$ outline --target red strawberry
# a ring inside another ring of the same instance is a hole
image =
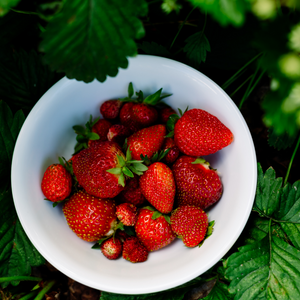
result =
[[[105,119],[114,120],[118,118],[119,116],[120,110],[123,104],[124,103],[120,100],[115,99],[111,100],[108,100],[102,103],[102,104],[100,107],[100,112]]]
[[[117,237],[123,244],[124,242],[130,235],[128,235],[125,231],[121,230],[117,230],[115,235],[116,239]]]
[[[119,145],[113,142],[105,141],[106,142],[96,141],[88,149],[84,149],[73,157],[73,171],[80,185],[89,193],[97,197],[106,198],[113,198],[121,192],[123,188],[119,181],[120,174],[112,174],[106,171],[120,166],[117,155],[125,159],[125,157]]]
[[[123,145],[125,141],[125,139],[129,137],[132,133],[132,131],[127,127],[123,125],[117,124],[110,127],[108,132],[107,134],[107,138],[110,142],[111,141],[118,143],[119,145]]]
[[[174,139],[175,143],[180,150],[182,152],[187,155],[194,156],[199,156],[208,155],[216,152],[229,145],[233,140],[233,133],[217,118],[204,110],[198,109],[193,109],[185,112],[181,118],[176,122],[174,130]]]
[[[142,192],[145,197],[156,209],[162,213],[168,214],[172,211],[173,207],[176,190],[174,178],[171,169],[163,163],[159,162],[155,162],[149,166],[147,171],[144,172],[142,176],[140,176],[139,182]]]
[[[139,185],[139,177],[135,174],[134,177],[129,179],[126,181],[126,185],[124,189],[119,195],[119,199],[121,202],[134,204],[135,206],[139,206],[143,204],[146,200],[143,194]]]
[[[194,247],[200,244],[204,240],[208,226],[208,218],[205,212],[201,208],[194,206],[186,205],[180,207],[173,211],[170,218],[172,230],[182,239],[184,244],[188,247]]]
[[[149,159],[157,152],[161,149],[164,141],[164,137],[166,134],[166,127],[163,125],[155,125],[150,127],[142,129],[130,136],[127,140],[127,144],[129,148],[132,152],[131,155],[134,160],[139,160],[141,153],[144,157],[147,155]]]
[[[86,241],[91,242],[97,241],[103,237],[112,235],[116,226],[115,203],[112,199],[103,199],[95,197],[83,191],[79,191],[72,195],[69,200],[64,204],[63,211],[69,226],[75,233],[77,236]]]
[[[172,169],[176,185],[176,196],[179,206],[188,205],[195,205],[205,210],[207,208],[219,200],[222,194],[223,187],[220,178],[215,170],[209,168],[209,164],[202,158],[195,159],[195,157],[186,156],[182,156],[173,164]]]
[[[112,237],[102,242],[102,243],[100,247],[101,251],[105,257],[106,257],[111,260],[112,260],[116,259],[120,257],[122,253],[122,245],[121,241],[117,238],[116,237]]]
[[[129,102],[124,104],[120,112],[120,120],[122,124],[128,128],[133,132],[135,132],[141,129],[134,118],[133,113],[133,108],[135,105],[135,103],[131,102]]]
[[[126,226],[134,226],[137,220],[137,207],[134,205],[130,203],[122,203],[116,207],[116,214],[118,219]]]
[[[98,134],[99,138],[99,140],[103,141],[107,141],[108,140],[107,136],[110,128],[112,126],[111,122],[108,121],[104,119],[99,119],[93,126],[91,131],[94,133]],[[94,140],[89,140],[88,142],[88,146],[89,146],[96,141]]]
[[[147,105],[143,103],[138,103],[134,105],[132,109],[133,113],[133,117],[137,124],[138,124],[139,128],[143,128],[148,127],[152,125],[156,122],[158,117],[158,113],[156,109],[152,106]]]
[[[175,114],[176,114],[176,112],[173,108],[169,107],[166,107],[162,108],[159,112],[159,120],[161,123],[166,124],[170,115]]]
[[[163,161],[167,163],[167,164],[171,164],[176,161],[180,153],[179,149],[175,144],[174,140],[171,138],[167,137],[166,139],[165,137],[164,143],[162,147],[162,150],[166,151],[164,150],[170,149],[169,151],[163,159]]]
[[[71,175],[62,165],[58,164],[51,164],[46,170],[43,176],[41,184],[41,188],[43,193],[48,200],[55,202],[61,201],[65,199],[70,195],[72,187],[72,179]]]
[[[129,237],[124,241],[123,246],[123,250],[122,254],[123,258],[133,263],[139,262],[143,262],[147,260],[148,254],[147,248],[141,243],[137,237]]]
[[[176,237],[175,233],[172,231],[171,226],[166,220],[164,216],[160,213],[149,208],[142,208],[139,212],[137,223],[135,224],[135,228],[136,234],[139,239],[147,249],[148,251],[152,251],[160,249],[170,244]]]

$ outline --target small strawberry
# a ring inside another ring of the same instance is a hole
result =
[[[142,243],[147,249],[149,251],[154,251],[162,248],[170,244],[176,237],[176,236],[167,220],[166,221],[167,217],[156,211],[150,207],[140,209],[138,216],[138,219],[135,225],[136,234],[139,239]]]
[[[102,242],[102,243],[100,247],[101,251],[105,257],[106,257],[111,260],[114,260],[120,257],[122,253],[122,249],[123,249],[121,241],[117,238],[116,237],[112,237]]]
[[[133,263],[142,262],[146,261],[148,257],[148,251],[146,247],[141,243],[137,237],[130,237],[125,240],[123,244],[123,248],[122,257],[127,260]]]
[[[126,226],[134,226],[137,220],[137,214],[138,214],[136,206],[130,203],[121,203],[123,204],[119,204],[116,208],[116,215],[119,220]]]
[[[159,120],[162,124],[166,124],[170,116],[171,115],[176,114],[176,112],[173,108],[166,106],[168,107],[165,107],[160,110],[159,111]]]
[[[145,197],[156,209],[162,213],[168,214],[172,211],[173,207],[176,190],[174,178],[171,170],[168,166],[163,163],[159,162],[155,162],[148,167],[148,170],[143,173],[140,177],[139,182],[142,192]]]
[[[233,139],[233,134],[218,118],[207,112],[201,109],[192,109],[185,112],[182,116],[176,123],[174,129],[174,140],[176,145],[182,153],[192,156],[200,156],[212,154],[232,143]]]
[[[63,207],[63,212],[69,226],[77,236],[86,241],[91,242],[98,241],[103,237],[112,235],[116,226],[115,203],[112,199],[103,199],[95,197],[83,191],[80,191],[73,194]]]
[[[46,170],[43,176],[41,184],[41,188],[43,193],[47,199],[53,202],[57,202],[61,201],[65,199],[70,195],[72,187],[72,177],[70,173],[60,164],[51,164]]]
[[[205,212],[201,208],[194,206],[188,205],[184,205],[186,206],[181,206],[172,212],[170,219],[171,223],[172,230],[176,233],[178,237],[182,239],[184,244],[188,247],[194,247],[200,244],[204,239],[207,231],[208,225],[208,218]]]
[[[123,125],[119,124],[115,124],[109,128],[109,130],[107,134],[107,138],[110,142],[111,141],[118,143],[119,145],[123,145],[125,141],[125,139],[129,137],[132,133],[132,131],[127,127]]]
[[[176,160],[180,154],[179,148],[176,146],[174,140],[171,138],[167,137],[166,139],[165,137],[164,143],[162,147],[162,151],[163,150],[171,149],[169,151],[163,159],[164,162],[168,164],[171,164],[176,161]]]
[[[146,200],[143,194],[139,185],[139,177],[136,175],[133,176],[135,177],[131,178],[130,178],[126,181],[126,185],[123,191],[119,194],[119,198],[120,202],[125,203],[131,203],[135,205],[136,206],[141,206]]]
[[[116,120],[119,116],[120,110],[123,104],[123,103],[121,100],[113,99],[112,100],[108,100],[102,103],[102,104],[100,107],[100,112],[102,115],[104,119],[112,120]]]
[[[148,127],[152,125],[157,121],[158,117],[158,113],[156,109],[152,106],[142,103],[138,103],[133,106],[132,110],[134,119],[138,125],[139,128],[143,128]]]
[[[221,198],[223,187],[219,176],[215,170],[210,168],[208,162],[201,158],[195,159],[195,157],[187,156],[182,156],[173,164],[172,169],[176,185],[176,196],[179,206],[188,205],[196,205],[204,210],[216,202]]]
[[[150,159],[153,155],[161,149],[164,141],[164,137],[166,134],[166,127],[163,125],[155,125],[150,127],[142,129],[130,136],[127,140],[127,144],[129,148],[132,152],[132,158],[136,160],[140,159],[141,155],[146,156]]]
[[[117,237],[123,244],[124,242],[130,235],[125,232],[125,230],[117,230],[115,235],[116,239]]]

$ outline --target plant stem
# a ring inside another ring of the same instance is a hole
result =
[[[43,279],[38,277],[24,276],[15,276],[13,277],[4,277],[0,278],[0,283],[11,281],[40,281]]]
[[[177,33],[172,42],[170,46],[170,50],[171,49],[177,38],[181,30],[185,24],[187,20],[191,14],[196,8],[196,6],[192,8],[192,9],[186,17],[184,21],[182,23]]]
[[[236,89],[232,94],[231,92],[230,97],[234,96],[235,93],[239,91],[237,90],[241,90],[239,89],[241,88],[251,79],[253,75],[251,75]]]
[[[21,300],[27,300],[37,295],[39,291],[35,290],[33,291],[32,291],[26,295],[18,299]]]
[[[47,282],[43,288],[34,299],[35,300],[42,300],[44,296],[52,287],[52,286],[56,283],[54,279],[53,281],[51,281]]]
[[[283,186],[285,186],[287,182],[290,172],[291,167],[296,153],[298,149],[300,142],[300,135],[297,142],[297,143],[291,158],[288,168],[285,178]]]

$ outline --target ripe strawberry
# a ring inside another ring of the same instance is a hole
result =
[[[102,104],[100,107],[100,112],[105,119],[114,120],[118,118],[119,116],[120,110],[123,104],[124,103],[120,100],[115,99],[111,100],[108,100],[102,103]]]
[[[222,194],[223,187],[220,178],[215,170],[209,168],[209,164],[202,158],[195,159],[195,157],[186,156],[182,156],[173,164],[172,169],[176,185],[176,197],[179,206],[188,205],[194,205],[203,209],[204,210],[219,200]]]
[[[120,120],[122,124],[128,128],[133,132],[135,132],[141,129],[139,125],[136,122],[133,115],[133,108],[135,104],[136,103],[130,102],[124,104],[120,112]]]
[[[119,220],[126,226],[134,226],[137,220],[137,207],[134,205],[130,203],[121,203],[123,204],[119,204],[116,208],[116,215]]]
[[[43,193],[48,200],[55,202],[61,201],[65,199],[70,195],[72,187],[72,177],[70,173],[60,164],[51,164],[46,170],[43,176],[41,184],[41,188]]]
[[[143,173],[140,177],[139,182],[142,192],[145,197],[156,209],[162,213],[168,214],[172,211],[173,207],[176,190],[174,178],[171,169],[163,163],[159,162],[155,162],[148,167],[148,170]]]
[[[139,177],[135,174],[134,177],[129,179],[126,181],[126,185],[123,191],[119,194],[119,198],[120,202],[125,203],[131,203],[135,205],[135,206],[139,206],[143,204],[146,200],[143,194],[139,185]]]
[[[141,243],[137,237],[130,237],[125,240],[123,244],[123,248],[122,257],[127,260],[133,263],[146,261],[148,256],[148,251],[146,247]]]
[[[138,124],[139,128],[143,128],[148,127],[156,123],[158,117],[158,113],[156,109],[152,106],[142,103],[138,103],[134,105],[132,109],[133,113],[133,117],[137,124]]]
[[[101,251],[105,257],[106,257],[111,260],[114,260],[120,257],[122,253],[122,245],[121,241],[117,238],[116,237],[112,237],[102,242],[102,243],[100,247]]]
[[[123,244],[124,242],[130,235],[125,232],[124,230],[117,230],[115,235],[116,239],[117,237]]]
[[[174,210],[170,218],[172,230],[182,239],[184,244],[188,247],[194,247],[200,244],[204,240],[208,226],[208,218],[205,212],[201,208],[194,206],[188,205],[184,205],[186,206],[181,206]]]
[[[135,226],[136,235],[142,243],[147,249],[148,251],[152,251],[160,249],[170,244],[176,237],[176,236],[172,229],[170,224],[168,223],[163,215],[149,207],[140,209],[137,222]]]
[[[103,141],[107,141],[108,139],[107,137],[110,127],[112,127],[112,123],[104,119],[99,119],[93,126],[91,131],[94,133],[98,134],[99,138],[99,140]],[[91,138],[88,142],[88,146],[92,146],[90,145],[95,142],[95,140],[91,140]]]
[[[155,125],[150,127],[142,129],[130,136],[127,140],[127,144],[129,148],[132,152],[132,158],[136,160],[140,159],[140,155],[146,156],[150,159],[154,154],[160,150],[162,146],[164,141],[164,137],[166,134],[166,127],[163,125]]]
[[[170,115],[175,114],[176,114],[176,112],[173,108],[169,107],[165,107],[160,110],[159,111],[159,120],[162,124],[166,124],[168,120]]]
[[[96,141],[89,148],[85,149],[73,156],[73,171],[80,185],[89,193],[97,197],[106,198],[113,198],[122,191],[123,187],[119,182],[119,178],[122,174],[112,174],[106,171],[120,166],[118,155],[124,159],[126,159],[119,145],[113,142],[105,141],[106,142]]]
[[[163,161],[167,163],[167,164],[171,164],[176,161],[180,153],[179,149],[175,144],[174,140],[171,138],[167,137],[166,139],[165,137],[164,143],[162,147],[162,151],[163,150],[171,149],[169,151],[163,159]]]
[[[123,125],[117,124],[115,124],[109,128],[109,130],[107,134],[107,138],[110,142],[111,141],[118,143],[119,145],[123,145],[125,141],[125,139],[129,137],[132,133],[132,131],[127,127]]]
[[[112,235],[116,226],[115,203],[112,199],[103,199],[95,197],[83,191],[80,191],[73,194],[68,201],[64,204],[63,211],[69,226],[75,233],[77,236],[86,241],[91,242],[97,241],[103,237]]]
[[[216,152],[229,145],[233,140],[233,134],[219,119],[207,112],[201,109],[192,109],[185,112],[181,118],[176,122],[174,130],[174,139],[175,143],[180,150],[182,152],[187,155],[194,156],[199,156],[208,155]]]

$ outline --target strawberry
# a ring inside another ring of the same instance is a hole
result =
[[[112,237],[102,242],[102,243],[100,247],[101,251],[105,257],[106,257],[111,260],[112,260],[116,259],[120,257],[122,253],[122,245],[121,241],[117,238],[116,237]]]
[[[119,195],[119,200],[124,203],[126,202],[134,204],[135,206],[139,206],[143,204],[146,200],[143,194],[139,185],[139,177],[136,175],[133,176],[135,177],[131,178],[130,178],[126,181],[126,185],[124,189]]]
[[[130,235],[125,232],[124,230],[117,230],[115,235],[116,239],[117,237],[123,244],[124,242]]]
[[[162,124],[166,124],[170,116],[170,115],[175,114],[176,114],[176,112],[173,108],[166,106],[168,107],[165,107],[160,110],[159,111],[159,120]]]
[[[181,206],[172,212],[170,219],[171,223],[172,230],[182,239],[185,246],[190,247],[194,247],[200,244],[204,239],[207,231],[208,225],[208,218],[205,212],[201,208],[194,206],[188,205],[184,205],[186,206]]]
[[[138,219],[135,225],[136,234],[139,239],[142,243],[147,249],[149,251],[154,251],[162,248],[170,244],[176,237],[176,236],[167,220],[166,220],[165,216],[150,207],[140,209],[138,216]]]
[[[187,156],[182,156],[173,164],[172,169],[176,185],[176,196],[179,206],[188,205],[196,205],[204,210],[216,202],[221,198],[223,187],[219,176],[215,170],[210,168],[208,162],[201,158],[195,159],[195,157]]]
[[[133,116],[133,108],[135,105],[135,103],[131,102],[129,102],[124,104],[120,112],[120,118],[121,124],[122,124],[128,128],[133,132],[135,132],[142,128],[140,128],[140,127],[135,120]]]
[[[201,109],[192,109],[185,112],[182,116],[176,123],[174,129],[174,140],[176,145],[182,153],[192,156],[200,156],[212,154],[232,143],[233,139],[233,134],[218,118]]]
[[[110,142],[111,141],[118,143],[119,145],[123,145],[125,141],[125,139],[131,135],[132,133],[132,131],[127,127],[123,125],[117,124],[115,124],[109,128],[109,130],[107,134],[107,138]]]
[[[142,192],[145,197],[156,209],[162,213],[168,214],[172,211],[173,207],[176,190],[174,178],[171,170],[168,166],[163,163],[159,162],[155,162],[148,167],[148,170],[143,173],[140,177],[139,182]]]
[[[164,162],[168,164],[173,164],[171,163],[175,162],[178,157],[180,153],[179,149],[178,148],[175,144],[174,140],[171,138],[167,137],[166,139],[165,137],[164,143],[162,147],[162,151],[163,150],[171,149],[169,151],[163,159]]]
[[[46,170],[43,176],[41,184],[41,188],[43,193],[48,200],[55,202],[61,201],[65,199],[70,195],[72,187],[72,177],[70,173],[60,164],[51,164]]]
[[[63,212],[69,226],[77,236],[86,241],[91,242],[97,241],[103,237],[112,235],[116,225],[115,204],[114,200],[98,198],[88,194],[84,191],[78,191],[71,196],[69,200],[63,205]]]
[[[132,158],[138,160],[141,155],[146,156],[150,159],[154,154],[160,150],[162,146],[164,141],[164,137],[166,134],[166,127],[163,125],[155,125],[150,127],[142,129],[130,136],[127,140],[127,144],[129,148],[132,152]]]
[[[137,220],[137,207],[134,205],[130,203],[121,203],[123,204],[119,204],[116,208],[116,215],[119,220],[126,226],[134,226]]]
[[[142,262],[146,261],[148,257],[148,251],[146,247],[141,243],[137,237],[130,237],[125,240],[123,244],[123,248],[122,257],[127,260],[133,263]]]
[[[139,128],[143,128],[148,127],[152,125],[157,121],[158,117],[158,113],[156,109],[152,106],[142,103],[138,103],[134,105],[132,109],[133,115],[134,120],[135,120],[139,127]]]
[[[112,124],[107,120],[103,119],[99,119],[93,126],[91,131],[99,136],[99,140],[103,141],[107,141],[108,139],[107,137],[109,130],[112,126]],[[95,142],[95,140],[91,140],[91,138],[88,142],[88,146],[92,146],[90,145]]]
[[[118,118],[119,116],[120,110],[123,104],[124,103],[120,100],[114,99],[112,100],[108,100],[102,103],[102,104],[100,107],[100,112],[102,115],[104,119],[114,120]]]

